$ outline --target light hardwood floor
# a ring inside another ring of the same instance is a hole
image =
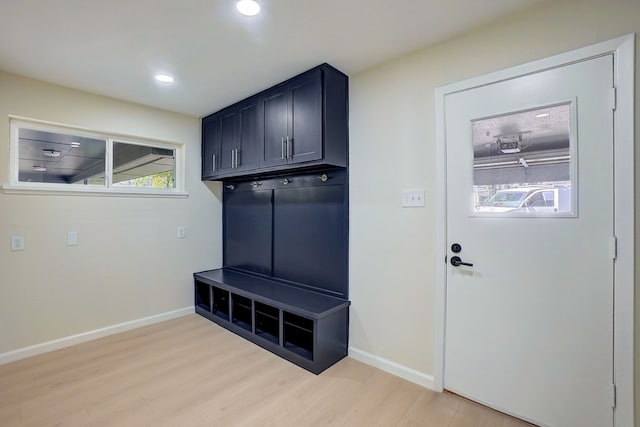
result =
[[[442,426],[523,427],[529,425],[455,396],[435,393],[349,358],[344,359],[318,376],[312,374],[280,358],[196,315],[184,317],[86,343],[65,349],[0,366],[0,426],[128,426],[215,427],[236,426]]]

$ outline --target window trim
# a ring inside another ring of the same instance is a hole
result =
[[[172,198],[171,197],[184,198],[188,196],[185,185],[185,144],[112,132],[98,131],[76,126],[45,121],[17,116],[9,115],[10,138],[9,183],[1,186],[3,193],[14,194],[78,195]],[[57,133],[72,132],[76,135],[105,140],[105,185],[74,185],[53,183],[19,182],[19,132],[21,128]],[[175,188],[167,189],[156,189],[140,187],[113,187],[112,182],[112,175],[113,145],[114,141],[136,145],[149,146],[174,150],[175,154]]]

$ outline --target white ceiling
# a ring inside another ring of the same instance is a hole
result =
[[[240,16],[235,9],[236,0],[0,0],[0,70],[6,71],[91,92],[197,116],[208,114],[321,63],[327,62],[350,75],[375,65],[504,17],[516,11],[547,0],[259,0],[263,12],[256,17]],[[169,86],[154,83],[151,75],[161,71],[176,75],[176,84]]]

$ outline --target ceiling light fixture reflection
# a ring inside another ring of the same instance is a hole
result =
[[[169,84],[174,82],[175,81],[174,77],[168,74],[166,74],[160,73],[162,74],[157,74],[155,75],[155,79],[159,82]]]
[[[253,16],[257,15],[260,11],[260,5],[256,1],[252,0],[239,0],[236,5],[237,10],[242,14],[248,16]]]
[[[45,156],[49,157],[53,157],[55,158],[60,156],[61,154],[61,152],[56,150],[48,149],[43,149],[42,154]]]
[[[44,172],[48,169],[44,166],[39,166],[37,165],[32,167],[33,170],[39,172]]]
[[[541,114],[537,114],[536,113],[535,118],[544,118],[549,116],[551,114],[547,113],[539,113]]]
[[[71,148],[79,148],[81,144],[79,143],[81,142],[77,142],[73,141],[75,142],[71,142]]]

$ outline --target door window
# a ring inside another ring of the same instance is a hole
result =
[[[575,143],[571,131],[574,102],[559,104],[472,120],[473,168],[473,216],[544,216],[548,215],[573,216],[575,212],[575,167]]]

